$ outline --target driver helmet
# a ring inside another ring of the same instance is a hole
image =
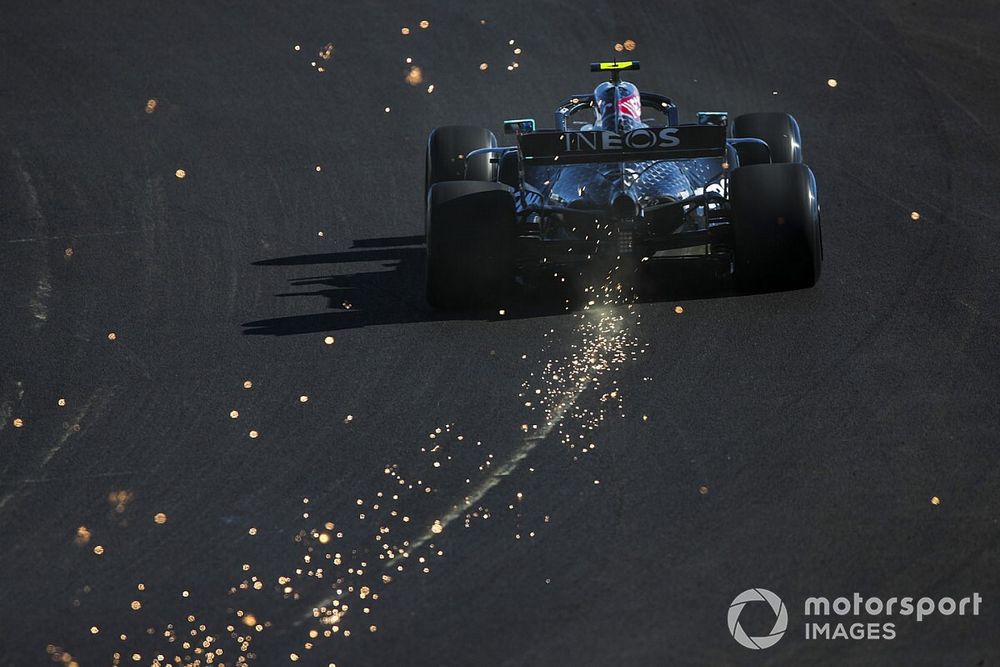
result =
[[[621,81],[616,84],[611,82],[603,82],[594,89],[595,116],[594,129],[622,133],[646,126],[641,122],[641,104],[639,91],[635,85],[629,82]],[[619,114],[615,113],[616,91],[618,100],[617,110]]]

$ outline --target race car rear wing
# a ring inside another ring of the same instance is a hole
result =
[[[553,130],[518,134],[519,150],[526,166],[560,164],[596,163],[722,157],[726,155],[726,127],[713,125],[683,125],[675,127],[662,127],[640,128],[623,134],[607,131],[567,131]]]

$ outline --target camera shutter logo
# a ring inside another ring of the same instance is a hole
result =
[[[766,589],[754,588],[740,593],[731,603],[728,613],[728,625],[730,633],[737,642],[748,649],[762,649],[771,647],[779,641],[787,629],[788,621],[788,616],[786,608],[781,599],[774,593]],[[739,617],[744,607],[751,602],[766,602],[775,613],[776,620],[769,634],[763,636],[751,637],[746,634],[739,622]]]

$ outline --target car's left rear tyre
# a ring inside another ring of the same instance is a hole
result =
[[[477,149],[497,146],[495,135],[488,129],[470,126],[445,126],[434,129],[429,136],[426,154],[425,192],[435,183],[464,180],[477,181],[494,181],[495,166],[490,160],[494,157],[489,154],[480,154],[466,160],[467,155]]]
[[[513,278],[513,248],[515,237],[515,207],[513,198],[507,187],[499,183],[454,181],[432,184],[428,193],[426,230],[427,250],[427,300],[434,308],[448,310],[476,308],[494,304],[501,299]]]
[[[769,164],[743,167],[733,170],[729,183],[733,233],[734,279],[737,288],[745,290],[794,289],[813,287],[820,277],[823,257],[820,221],[820,210],[814,174],[807,166],[800,164]]]

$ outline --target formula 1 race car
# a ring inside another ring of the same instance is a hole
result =
[[[622,71],[639,69],[639,61],[591,63],[591,71],[611,73],[592,93],[568,97],[555,112],[555,129],[537,130],[533,118],[504,121],[504,132],[515,135],[516,146],[497,146],[496,136],[487,129],[462,126],[439,127],[429,135],[426,160],[427,295],[432,307],[449,309],[484,305],[521,276],[576,265],[603,262],[700,262],[714,265],[717,275],[742,290],[807,288],[819,279],[822,259],[820,211],[814,174],[803,162],[799,125],[790,114],[769,112],[740,115],[730,123],[727,112],[697,112],[697,123],[679,124],[677,107],[669,97],[640,91],[620,77]],[[593,122],[573,120],[576,113],[593,109]],[[657,112],[657,118],[643,118],[643,110]]]

